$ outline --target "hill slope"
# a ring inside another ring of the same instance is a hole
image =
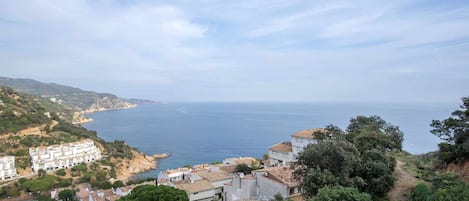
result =
[[[116,95],[107,93],[99,93],[53,83],[44,83],[30,79],[20,79],[0,77],[0,86],[8,86],[19,92],[27,94],[37,95],[55,102],[66,106],[75,111],[79,111],[90,112],[134,107],[135,105],[117,97]]]

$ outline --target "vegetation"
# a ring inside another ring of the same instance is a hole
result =
[[[337,186],[327,186],[321,189],[320,189],[317,195],[312,201],[365,201],[371,201],[371,196],[366,193],[362,193],[357,190],[359,189],[349,187]]]
[[[141,200],[150,201],[189,201],[189,199],[185,191],[162,185],[157,187],[150,185],[146,185],[144,186],[140,186],[133,189],[131,194],[123,197],[118,200],[121,201],[143,201]]]
[[[59,192],[58,196],[60,200],[65,201],[72,201],[76,200],[75,197],[76,192],[74,190],[66,189],[67,190],[63,190]]]
[[[418,184],[411,192],[408,197],[408,201],[465,201],[469,200],[469,185],[460,180],[457,175],[449,173],[444,173],[436,176],[432,179],[431,186],[423,183]]]
[[[14,79],[10,78],[0,77],[0,85],[7,86],[19,91],[37,96],[42,96],[50,98],[54,98],[58,101],[62,102],[61,106],[62,105],[66,105],[70,110],[76,111],[80,111],[85,110],[89,108],[100,100],[103,99],[107,99],[109,104],[121,104],[125,102],[116,96],[112,94],[104,93],[98,93],[90,91],[87,91],[76,88],[52,83],[48,84],[29,79]],[[56,106],[57,107],[61,104],[53,104],[50,108],[52,112]],[[62,110],[65,108],[61,107],[60,110]]]
[[[371,195],[375,199],[385,198],[386,194],[393,186],[395,179],[393,175],[394,168],[396,163],[394,158],[389,156],[388,151],[399,151],[402,147],[403,134],[396,125],[394,126],[386,122],[377,116],[365,117],[361,115],[356,118],[352,118],[346,132],[342,131],[337,127],[332,125],[327,126],[324,133],[314,135],[321,136],[318,144],[314,144],[308,145],[298,159],[300,168],[295,171],[296,177],[302,181],[302,186],[307,196],[311,197],[316,196],[324,189],[324,196],[331,192],[347,192],[356,190],[360,198],[367,199],[367,194]]]
[[[441,121],[437,120],[432,121],[431,126],[434,128],[431,132],[446,142],[444,142],[439,144],[438,158],[447,164],[454,162],[461,162],[469,158],[469,97],[463,97],[462,100],[461,110],[456,110],[452,112],[451,117]]]
[[[250,174],[253,169],[249,166],[246,164],[238,164],[237,166],[236,164],[235,171],[235,172],[247,174]]]
[[[43,114],[47,111],[33,100],[22,96],[10,88],[4,87],[0,87],[0,128],[0,134],[9,133],[13,133],[26,128],[33,126],[37,126],[45,123],[50,120]]]

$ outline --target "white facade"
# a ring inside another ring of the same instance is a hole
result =
[[[278,166],[291,165],[297,161],[292,151],[292,146],[291,142],[282,142],[284,143],[277,144],[269,148],[269,162],[270,166]]]
[[[15,157],[13,156],[0,156],[0,180],[4,180],[13,178],[17,176],[15,164]]]
[[[291,139],[293,155],[296,157],[300,154],[299,153],[303,152],[304,148],[310,144],[316,144],[317,142],[317,140],[312,138],[308,138],[298,137],[292,136],[292,141]]]
[[[40,168],[41,169],[48,171],[54,170],[62,168],[67,168],[72,167],[81,163],[87,163],[101,159],[101,154],[100,150],[96,147],[93,140],[82,140],[82,141],[58,145],[54,145],[46,147],[38,147],[29,149],[29,153],[31,157],[33,171],[37,172]]]
[[[275,195],[279,193],[285,198],[290,198],[299,195],[300,193],[299,183],[294,180],[293,175],[293,170],[286,167],[273,167],[271,168],[261,169],[253,171],[252,175],[234,174],[232,183],[224,185],[224,196],[226,201],[257,200],[272,200]]]

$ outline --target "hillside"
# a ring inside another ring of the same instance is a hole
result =
[[[33,95],[27,95],[17,92],[10,88],[6,87],[0,87],[0,155],[11,155],[15,156],[17,170],[20,176],[28,176],[32,174],[30,166],[30,160],[28,152],[29,147],[47,146],[79,141],[85,139],[92,139],[101,151],[105,157],[101,160],[89,165],[90,167],[94,167],[94,171],[102,171],[104,175],[102,180],[92,182],[89,177],[93,172],[72,175],[70,174],[65,175],[62,179],[70,180],[75,184],[86,182],[91,182],[93,186],[108,185],[110,180],[117,179],[124,180],[136,173],[156,168],[156,164],[153,158],[137,151],[136,149],[130,147],[123,141],[106,142],[98,137],[96,131],[90,131],[80,126],[75,125],[58,117],[54,112],[49,111],[41,105],[45,100]],[[60,107],[58,103],[49,102],[49,107]],[[138,164],[138,169],[133,168],[128,164]]]
[[[65,106],[71,110],[78,112],[82,111],[87,112],[127,108],[134,107],[135,105],[117,97],[116,95],[107,93],[99,93],[53,83],[44,83],[30,79],[20,79],[0,77],[0,86],[8,86],[19,92],[39,96],[50,100],[51,101]]]

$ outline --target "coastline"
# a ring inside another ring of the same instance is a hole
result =
[[[163,159],[170,156],[167,154],[161,154],[155,153],[151,156],[144,153],[136,150],[132,150],[133,158],[131,159],[119,159],[113,158],[112,161],[116,166],[116,174],[118,180],[127,181],[132,179],[135,175],[147,172],[151,170],[157,169],[158,165],[158,160]],[[137,107],[137,104],[129,104],[128,106],[110,109],[101,108],[93,109],[89,109],[78,113],[84,118],[74,123],[82,125],[90,122],[94,121],[92,118],[84,116],[86,114],[90,114],[96,112],[110,111],[119,110],[131,109]],[[98,136],[99,138],[99,131]]]

